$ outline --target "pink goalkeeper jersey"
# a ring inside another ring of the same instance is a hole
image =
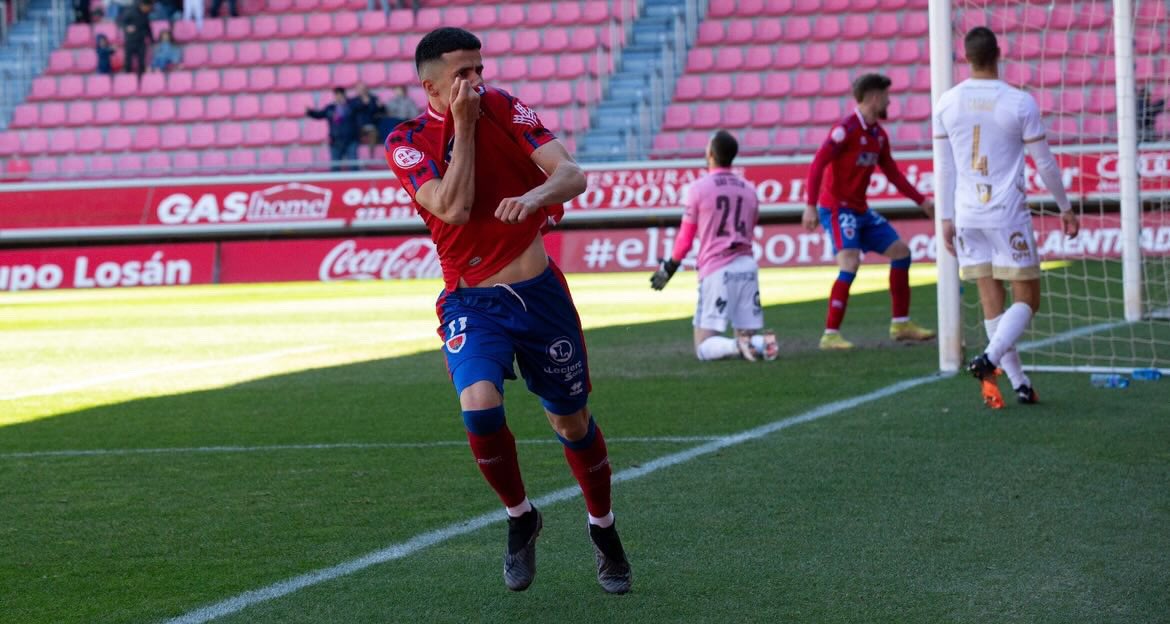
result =
[[[759,206],[755,187],[745,179],[725,168],[712,168],[708,175],[696,180],[688,187],[683,222],[696,223],[700,244],[697,266],[700,279],[729,263],[740,256],[751,256],[753,235],[758,219]]]

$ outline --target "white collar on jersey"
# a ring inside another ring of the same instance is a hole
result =
[[[436,112],[428,103],[426,110],[427,114],[432,118],[439,121],[444,121],[445,117]]]
[[[864,117],[860,111],[859,108],[855,108],[855,114],[859,120],[864,131],[869,129],[868,125],[865,121]]]

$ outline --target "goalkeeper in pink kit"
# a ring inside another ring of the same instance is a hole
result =
[[[699,233],[700,245],[697,263],[699,275],[699,297],[693,324],[695,352],[699,360],[714,360],[741,357],[750,361],[777,359],[778,347],[773,333],[763,329],[764,321],[758,286],[758,266],[752,250],[753,233],[758,221],[759,206],[755,186],[729,169],[738,151],[738,143],[730,133],[720,130],[714,134],[707,147],[708,175],[692,183],[686,190],[685,211],[671,257],[664,260],[651,278],[652,289],[662,290],[691,250],[695,235]],[[729,322],[735,331],[735,338],[724,336]]]

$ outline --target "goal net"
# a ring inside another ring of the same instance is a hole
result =
[[[970,75],[962,51],[963,36],[974,26],[986,26],[996,33],[1003,51],[1000,78],[1035,95],[1072,202],[1081,219],[1081,232],[1074,240],[1063,236],[1059,215],[1034,169],[1027,170],[1037,243],[1043,264],[1041,309],[1019,347],[1027,369],[1127,373],[1140,368],[1159,368],[1170,375],[1170,112],[1158,113],[1170,97],[1170,1],[1160,0],[1020,2],[1008,0],[960,0],[950,3],[949,33],[932,32],[932,45],[940,33],[949,37],[954,56],[952,79],[956,83]],[[975,283],[958,286],[959,319],[947,319],[940,289],[940,323],[959,333],[960,363],[980,352],[987,342]],[[932,1],[932,30],[940,12]]]

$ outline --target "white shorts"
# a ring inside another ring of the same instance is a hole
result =
[[[1027,221],[1015,226],[991,228],[957,228],[956,249],[961,279],[974,280],[986,277],[992,277],[998,280],[1018,281],[1040,279],[1040,264],[1031,222]]]
[[[694,327],[720,332],[725,331],[729,321],[736,330],[756,330],[764,328],[764,319],[760,301],[758,281],[758,265],[752,256],[741,256],[703,278],[699,284],[699,296],[693,323]]]

